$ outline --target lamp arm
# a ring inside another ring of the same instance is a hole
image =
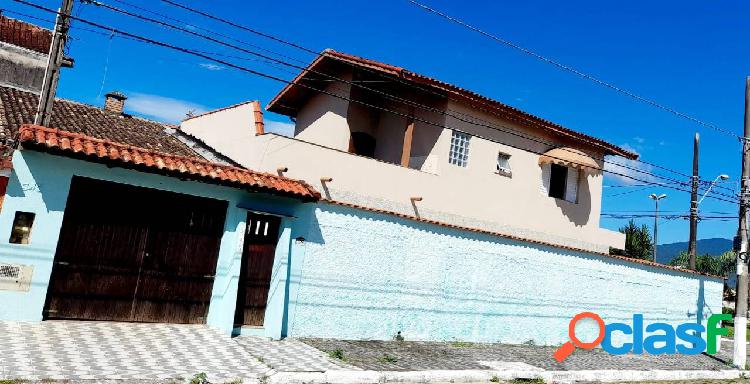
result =
[[[710,192],[714,186],[715,186],[719,179],[719,177],[717,177],[710,185],[706,192],[705,192],[701,198],[698,202],[698,204],[699,206],[702,202]]]

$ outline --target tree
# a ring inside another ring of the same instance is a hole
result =
[[[612,249],[610,253],[637,259],[649,260],[653,260],[653,249],[654,245],[652,239],[649,227],[645,225],[637,226],[633,220],[630,220],[628,224],[618,230],[626,235],[625,248],[624,250]]]
[[[712,256],[707,254],[703,255],[698,255],[696,258],[696,271],[717,276],[728,277],[729,273],[735,270],[735,255],[733,251],[728,251],[718,256]],[[669,264],[673,266],[677,266],[687,268],[689,264],[689,254],[685,251],[683,251],[673,260]]]

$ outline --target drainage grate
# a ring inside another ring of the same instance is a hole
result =
[[[21,275],[21,266],[17,265],[7,264],[0,264],[0,279],[7,280],[16,280],[20,279]]]

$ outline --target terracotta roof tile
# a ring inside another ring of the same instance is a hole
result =
[[[174,136],[165,132],[169,125],[140,118],[113,113],[93,106],[67,100],[57,99],[54,104],[50,123],[50,127],[76,133],[80,133],[86,136],[131,145],[150,150],[168,153],[173,155],[203,159],[198,153]],[[0,87],[0,140],[4,138],[12,138],[16,136],[21,125],[33,123],[39,98],[36,94],[8,87]],[[78,150],[76,143],[72,143],[73,148]]]
[[[321,196],[316,190],[304,182],[264,173],[209,162],[201,159],[184,157],[131,146],[58,129],[25,124],[19,128],[19,141],[23,147],[98,162],[114,163],[124,167],[129,167],[148,172],[164,173],[170,175],[189,176],[194,180],[244,188],[251,190],[298,198],[311,201],[318,200]],[[81,145],[67,146],[61,144],[66,141],[80,142]],[[202,168],[208,170],[207,172],[194,171]]]

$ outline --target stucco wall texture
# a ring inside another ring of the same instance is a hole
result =
[[[407,340],[429,340],[519,343],[532,341],[538,345],[554,345],[567,341],[568,322],[576,314],[583,311],[595,311],[607,322],[620,321],[630,323],[633,313],[643,313],[647,322],[701,322],[712,313],[721,313],[722,280],[648,266],[592,254],[572,252],[496,237],[451,229],[335,205],[320,204],[315,209],[296,276],[298,286],[290,297],[289,336],[352,339],[392,339],[399,330]]]

